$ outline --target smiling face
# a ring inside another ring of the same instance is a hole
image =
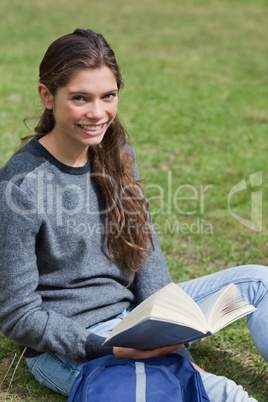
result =
[[[41,100],[47,109],[53,109],[55,125],[51,133],[57,140],[59,144],[64,144],[77,150],[82,150],[91,146],[99,144],[102,140],[107,129],[114,119],[117,113],[118,101],[118,91],[116,78],[111,70],[107,66],[96,69],[89,69],[81,70],[74,75],[66,86],[59,88],[55,96],[52,95],[44,84],[39,84],[38,89]]]

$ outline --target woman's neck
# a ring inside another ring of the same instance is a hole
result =
[[[39,139],[40,144],[46,148],[54,157],[62,163],[68,166],[75,167],[82,167],[87,163],[88,159],[88,147],[79,148],[79,149],[74,146],[70,146],[70,144],[63,143],[58,137],[52,132],[44,136]]]

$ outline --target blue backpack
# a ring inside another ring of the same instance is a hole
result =
[[[198,402],[209,401],[199,372],[191,365],[189,361],[177,354],[171,354],[166,356],[138,360],[126,359],[119,359],[112,355],[102,357],[87,363],[83,366],[80,374],[76,377],[69,395],[68,402],[166,402],[171,401],[182,402]]]

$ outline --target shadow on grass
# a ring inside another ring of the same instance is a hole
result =
[[[258,368],[252,361],[251,356],[245,356],[236,350],[222,350],[205,341],[197,342],[191,346],[190,350],[195,359],[196,363],[197,364],[207,371],[217,375],[224,376],[234,381],[238,384],[243,386],[250,396],[255,398],[259,402],[268,402],[268,391],[267,387],[268,381],[268,366],[260,356],[262,363]]]

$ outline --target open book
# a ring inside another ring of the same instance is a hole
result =
[[[125,347],[140,349],[150,349],[165,345],[174,344],[182,342],[185,343],[211,335],[215,333],[231,323],[246,315],[255,311],[255,307],[245,302],[237,286],[233,284],[228,285],[217,292],[200,305],[198,306],[194,300],[174,283],[170,283],[152,295],[140,304],[127,315],[113,330],[110,336],[109,335],[103,344],[107,345]]]

